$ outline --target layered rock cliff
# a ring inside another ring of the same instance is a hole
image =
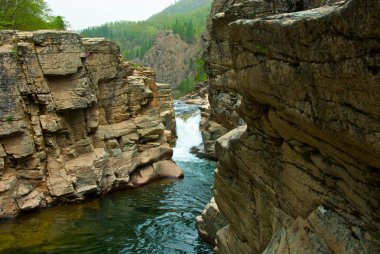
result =
[[[192,75],[193,70],[192,66],[196,58],[200,57],[203,47],[200,40],[192,44],[189,44],[182,40],[179,35],[176,34],[171,31],[162,31],[157,34],[153,45],[142,60],[142,64],[150,67],[156,71],[157,75],[157,81],[170,84],[174,87],[178,85],[183,80]]]
[[[273,15],[277,12],[288,12],[311,8],[321,5],[320,1],[266,1],[246,1],[242,4],[232,5],[234,1],[217,1],[213,4],[230,8],[214,17],[211,26],[211,39],[208,57],[208,72],[210,76],[210,101],[214,118],[227,126],[240,117],[246,122],[247,127],[238,127],[219,139],[216,145],[216,153],[219,160],[213,191],[217,206],[230,224],[217,232],[217,253],[377,253],[380,249],[379,237],[380,227],[380,135],[380,3],[376,0],[362,1],[358,0],[332,1],[320,8],[297,12]],[[232,94],[235,99],[228,105],[220,107],[226,94]],[[228,19],[237,13],[239,18]]]
[[[207,45],[207,50],[203,57],[206,62],[205,67],[208,77],[210,89],[209,99],[211,107],[209,119],[205,129],[202,133],[205,152],[211,157],[215,158],[215,143],[217,139],[233,129],[244,124],[243,119],[237,114],[236,109],[240,104],[241,97],[230,81],[235,79],[234,74],[231,70],[232,66],[232,61],[229,42],[228,27],[230,23],[239,19],[253,19],[281,13],[292,12],[314,8],[329,3],[337,2],[337,0],[322,1],[318,0],[279,0],[257,1],[231,0],[215,0],[213,3],[206,33]]]
[[[167,141],[173,142],[175,135],[174,114],[169,86],[155,84],[155,72],[143,68],[135,69],[128,63],[120,59],[118,45],[102,39],[81,39],[79,35],[70,32],[38,31],[33,33],[25,32],[2,31],[0,37],[0,217],[13,216],[24,210],[48,206],[55,203],[67,202],[82,199],[89,195],[101,195],[113,189],[135,187],[162,176],[181,176],[181,171],[171,160],[172,150]]]
[[[157,72],[157,81],[160,82],[171,84],[173,87],[177,85],[188,76],[191,70],[189,66],[191,60],[200,49],[183,41],[179,36],[171,31],[162,31],[157,34],[153,45],[145,55],[142,61],[142,65],[149,66]]]
[[[215,141],[219,138],[242,123],[235,110],[236,107],[239,103],[240,98],[233,87],[230,86],[229,80],[234,78],[229,76],[231,65],[231,57],[229,51],[229,47],[226,33],[228,33],[227,27],[233,18],[228,18],[225,20],[218,18],[217,14],[222,13],[219,15],[226,16],[223,12],[233,5],[244,1],[220,0],[214,0],[211,11],[206,33],[207,45],[207,50],[204,54],[205,66],[205,70],[208,76],[209,92],[208,98],[210,105],[210,111],[202,134],[204,149],[205,153],[210,157],[216,159],[215,150]]]

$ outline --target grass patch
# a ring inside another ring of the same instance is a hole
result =
[[[269,53],[269,49],[261,45],[256,45],[256,47],[258,51],[259,54],[265,56],[267,56]]]
[[[14,116],[12,115],[8,115],[5,119],[8,123],[13,121],[14,120]]]
[[[15,58],[17,61],[19,57],[19,52],[17,46],[16,46],[12,48],[10,53],[14,59]]]

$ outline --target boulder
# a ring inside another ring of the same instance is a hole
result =
[[[131,177],[130,181],[128,182],[128,186],[133,187],[138,187],[146,184],[150,182],[155,180],[168,178],[177,179],[183,178],[183,173],[181,169],[172,161],[168,160],[164,160],[153,164],[153,165],[148,166],[138,169]]]
[[[217,232],[229,224],[224,217],[220,212],[214,198],[212,198],[210,202],[204,209],[201,215],[196,217],[196,225],[200,238],[212,246],[216,246],[216,236]]]

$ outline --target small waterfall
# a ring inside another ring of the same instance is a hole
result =
[[[193,146],[199,146],[202,142],[202,138],[201,134],[199,130],[199,126],[201,119],[201,115],[199,109],[194,105],[189,105],[176,101],[175,104],[177,130],[178,139],[177,144],[174,151],[173,159],[178,162],[182,161],[185,162],[197,160],[199,159],[189,152]]]
[[[216,166],[214,162],[200,159],[190,153],[190,147],[199,145],[202,141],[199,126],[201,118],[199,109],[193,105],[187,105],[177,101],[175,105],[178,137],[177,146],[174,150],[174,159],[184,172],[185,176],[180,182],[167,179],[155,182],[137,189],[115,192],[100,199],[76,205],[58,206],[45,210],[40,211],[7,223],[0,224],[0,253],[14,254],[23,253],[49,253],[54,254],[69,253],[90,253],[94,254],[113,253],[127,254],[132,253],[193,253],[212,254],[212,248],[199,239],[195,226],[195,217],[200,214],[212,196],[210,190],[213,180],[213,171]]]

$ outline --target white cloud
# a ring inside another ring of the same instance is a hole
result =
[[[79,30],[87,27],[99,25],[108,22],[122,20],[135,21],[144,20],[168,7],[170,4],[175,2],[175,0],[46,0],[54,15],[61,15],[69,22],[72,30]]]

